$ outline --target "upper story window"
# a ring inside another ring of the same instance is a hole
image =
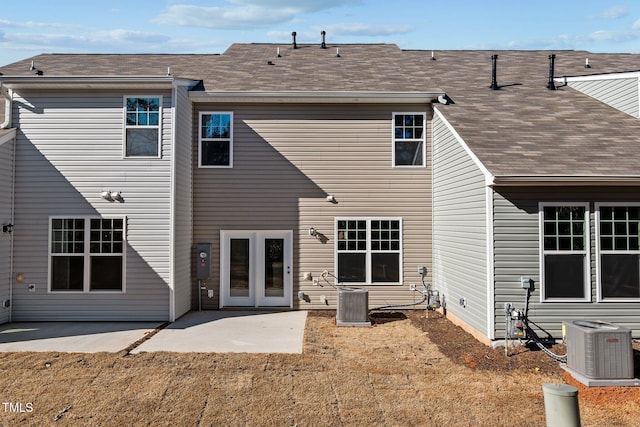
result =
[[[426,154],[425,149],[426,143],[425,139],[426,129],[426,113],[393,113],[394,130],[393,139],[393,166],[426,166]]]
[[[547,205],[542,205],[540,215],[542,234],[541,249],[542,283],[543,300],[569,300],[584,301],[589,299],[589,253],[588,210],[586,204]]]
[[[199,129],[199,163],[200,167],[233,167],[233,113],[229,112],[200,112]]]
[[[125,231],[123,218],[80,218],[52,218],[50,225],[50,268],[49,279],[51,291],[74,291],[78,292],[99,291],[123,291]]]
[[[400,218],[337,218],[336,223],[337,241],[336,250],[336,255],[338,278],[338,283],[352,283],[375,284],[379,283],[396,284],[401,282],[402,250],[402,222]]]
[[[627,300],[640,298],[640,206],[618,205],[596,205],[598,218],[599,280],[600,287],[599,293],[601,300]]]
[[[160,157],[161,113],[161,97],[125,97],[125,157]]]

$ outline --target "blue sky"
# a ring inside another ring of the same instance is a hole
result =
[[[636,0],[607,1],[603,0],[504,0],[500,1],[462,0],[395,0],[110,0],[106,1],[76,0],[4,0],[0,11],[0,65],[44,53],[221,53],[233,42],[255,42],[290,43],[292,31],[296,31],[300,43],[319,43],[321,30],[327,30],[327,43],[394,43],[405,49],[445,50],[449,49],[581,49],[596,52],[623,52],[640,53],[640,2]]]

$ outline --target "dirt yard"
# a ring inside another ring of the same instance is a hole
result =
[[[503,349],[493,350],[481,344],[438,314],[420,310],[373,315],[374,326],[369,328],[337,328],[331,312],[311,312],[308,317],[303,355],[263,354],[184,354],[156,353],[130,354],[0,353],[3,373],[0,383],[0,425],[109,426],[361,426],[383,425],[394,426],[540,426],[545,425],[542,383],[566,383],[569,379],[552,359],[540,352],[519,348],[506,358]],[[582,426],[636,426],[640,417],[640,387],[589,389],[578,389]]]

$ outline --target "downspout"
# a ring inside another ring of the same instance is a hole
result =
[[[9,259],[9,313],[8,320],[10,324],[12,322],[13,302],[14,271],[14,233],[13,229],[10,236]],[[15,223],[15,194],[16,172],[16,155],[17,149],[16,138],[14,134],[12,145],[12,169],[11,173],[12,178],[10,198],[11,198],[10,205],[10,222],[13,226]],[[9,124],[11,121],[9,118]]]
[[[171,108],[172,108],[171,117],[172,122],[171,127],[171,143],[170,176],[170,195],[169,208],[170,222],[169,239],[170,257],[169,272],[170,276],[169,297],[169,322],[176,322],[176,289],[177,281],[175,275],[175,268],[176,256],[175,252],[176,224],[176,211],[175,207],[176,201],[176,179],[177,167],[176,162],[177,140],[177,126],[176,122],[177,112],[177,83],[174,79],[172,83]]]
[[[14,271],[14,244],[13,231],[9,238],[9,306],[8,321],[12,323],[13,301]],[[6,129],[11,128],[12,122],[12,106],[13,90],[7,90],[0,81],[0,93],[5,100],[5,115],[3,123],[0,125],[0,129]],[[16,139],[14,134],[12,142],[12,155],[11,178],[12,180],[10,192],[10,223],[15,224],[14,212],[15,212],[15,189],[16,151]]]
[[[7,90],[2,86],[2,82],[0,82],[0,91],[5,99],[5,115],[4,122],[0,125],[0,129],[6,129],[11,127],[12,123],[12,106],[13,90]]]

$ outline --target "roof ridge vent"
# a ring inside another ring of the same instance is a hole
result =
[[[321,33],[322,38],[321,47],[322,49],[326,49],[326,43],[325,41],[326,31],[322,30]]]
[[[556,55],[554,54],[550,54],[549,57],[549,80],[547,86],[548,90],[556,90],[556,87],[554,81],[554,67]]]
[[[497,60],[498,56],[499,55],[495,54],[491,56],[492,64],[492,77],[491,84],[490,88],[493,90],[498,90],[499,86],[497,82]]]
[[[291,33],[293,40],[292,47],[293,49],[297,49],[296,37],[297,33],[295,31]]]

